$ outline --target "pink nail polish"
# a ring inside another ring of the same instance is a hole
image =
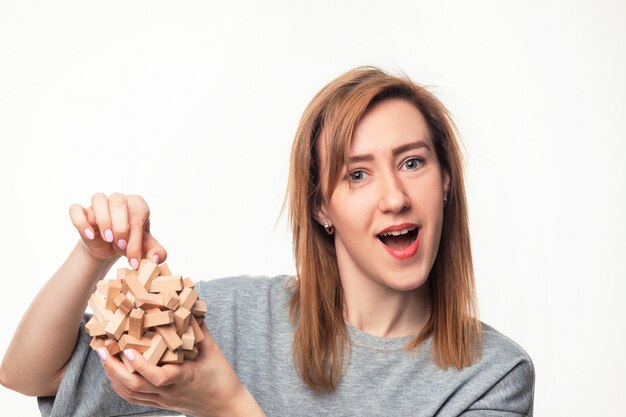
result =
[[[121,250],[125,250],[127,246],[127,241],[123,239],[119,239],[117,244],[118,246]]]
[[[106,349],[101,347],[97,349],[97,352],[99,356],[101,361],[104,362],[107,358],[107,353]]]
[[[85,228],[84,233],[84,234],[89,240],[93,240],[95,236],[93,230],[92,230],[89,228]]]
[[[108,242],[113,242],[113,234],[111,230],[110,229],[106,229],[104,235],[104,240]]]
[[[134,360],[135,358],[135,357],[132,351],[128,349],[125,349],[123,352],[126,358],[130,360]]]
[[[159,260],[160,260],[158,255],[156,253],[155,256],[154,254],[152,258],[154,262],[154,263],[159,264]]]
[[[129,262],[131,267],[135,270],[138,268],[139,264],[137,259],[135,258],[131,258]]]

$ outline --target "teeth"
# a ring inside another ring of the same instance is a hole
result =
[[[416,229],[417,228],[408,228],[410,229],[406,229],[397,231],[393,231],[385,233],[380,234],[380,236],[399,236],[407,233]]]

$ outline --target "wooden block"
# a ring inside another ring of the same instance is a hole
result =
[[[159,311],[157,314],[156,312],[150,313],[145,313],[144,318],[143,327],[146,328],[164,325],[169,324],[174,322],[174,312],[170,311]]]
[[[192,314],[196,317],[203,317],[207,312],[207,308],[206,304],[203,300],[199,299],[193,304],[191,311]]]
[[[179,335],[183,334],[189,326],[191,315],[190,311],[183,307],[180,307],[174,314],[174,321],[176,329]]]
[[[109,281],[107,280],[101,280],[97,282],[96,287],[96,292],[101,295],[106,295],[109,283]]]
[[[136,338],[126,334],[121,336],[119,343],[120,350],[129,349],[133,349],[141,353],[146,351],[150,348],[151,344],[151,338],[145,337],[140,338]]]
[[[184,359],[190,360],[194,360],[197,356],[198,355],[198,351],[197,347],[195,347],[191,350],[183,350]]]
[[[94,350],[96,350],[101,347],[104,347],[104,339],[97,337],[93,336],[91,341],[90,343],[90,347]]]
[[[136,306],[136,298],[126,287],[126,292],[124,292],[124,293],[129,300],[133,303],[133,306]]]
[[[129,327],[128,334],[134,338],[139,339],[142,337],[144,316],[145,314],[144,310],[138,309],[133,309],[129,316]]]
[[[127,275],[128,274],[134,272],[133,270],[126,268],[122,268],[118,269],[116,274],[117,280],[123,280]]]
[[[160,307],[164,307],[164,297],[160,294],[154,294],[146,292],[135,300],[135,305],[144,309],[145,310],[151,308]]]
[[[122,287],[122,282],[119,280],[109,280],[106,290],[106,309],[110,311],[115,311],[119,305],[115,304],[114,300],[120,295]]]
[[[189,277],[183,279],[183,287],[188,288],[192,288],[192,290],[195,286],[195,285],[191,279],[191,278],[187,278]]]
[[[151,347],[143,353],[144,358],[153,365],[157,365],[163,354],[166,350],[167,346],[165,342],[160,334],[155,334],[151,341]]]
[[[185,287],[179,295],[180,302],[180,306],[190,310],[198,298],[198,293],[194,290],[190,288]]]
[[[172,275],[172,274],[169,268],[166,263],[162,263],[162,264],[158,266],[160,273],[160,275]]]
[[[149,292],[157,293],[167,289],[175,291],[181,291],[183,287],[182,282],[182,276],[160,276],[152,280]]]
[[[180,304],[180,301],[175,291],[169,290],[165,290],[160,292],[160,293],[163,297],[163,303],[165,307],[171,310],[175,311],[179,308]]]
[[[199,324],[198,323],[193,317],[190,321],[190,326],[193,330],[194,338],[196,343],[197,343],[203,340],[205,336],[204,335]]]
[[[159,362],[159,364],[175,363],[178,364],[183,363],[184,359],[184,355],[182,351],[178,350],[174,351],[170,349],[167,349],[161,358]]]
[[[106,339],[104,343],[104,347],[108,350],[109,355],[113,356],[119,353],[120,349],[118,344],[116,340],[112,339]]]
[[[119,293],[113,301],[114,305],[118,308],[123,310],[125,314],[132,310],[134,305],[133,302],[125,295],[127,294]],[[120,288],[121,286],[121,281],[120,283]]]
[[[85,328],[90,336],[105,336],[106,334],[105,330],[108,325],[109,321],[98,322],[94,315],[86,324]]]
[[[183,343],[181,339],[177,334],[175,326],[173,324],[165,326],[160,326],[156,327],[157,334],[161,335],[169,349],[174,350],[178,349]]]
[[[124,330],[124,320],[127,315],[121,308],[118,308],[115,313],[113,317],[106,328],[105,327],[105,332],[110,336],[116,339],[119,339]]]
[[[194,348],[195,344],[195,339],[193,331],[193,329],[190,325],[187,329],[182,335],[181,339],[183,343],[182,342],[181,348],[185,350],[191,350]]]
[[[97,294],[92,294],[88,302],[89,307],[91,308],[97,320],[101,322],[104,321],[108,321],[112,319],[113,313],[107,310],[106,309],[106,303],[103,297]]]
[[[135,371],[135,370],[131,363],[126,357],[125,355],[120,355],[122,361],[130,373],[134,373]]]
[[[131,271],[133,272],[127,274],[123,280],[128,286],[129,290],[135,297],[135,298],[139,298],[147,293],[147,291],[139,279],[138,275],[135,271]]]
[[[147,259],[143,259],[140,263],[138,278],[141,283],[147,291],[150,287],[153,280],[158,277],[160,272],[158,266],[152,261]]]

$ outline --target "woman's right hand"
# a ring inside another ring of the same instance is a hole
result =
[[[137,269],[142,258],[149,258],[158,263],[165,261],[167,252],[152,235],[150,231],[150,211],[148,205],[142,197],[137,195],[126,195],[114,193],[108,197],[102,193],[95,193],[91,200],[91,206],[85,208],[78,204],[74,204],[70,207],[69,212],[72,222],[78,231],[89,256],[98,261],[106,261],[118,256],[126,256],[132,269]]]

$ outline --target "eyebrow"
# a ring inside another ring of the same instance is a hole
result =
[[[397,147],[392,150],[392,154],[394,157],[413,149],[425,148],[429,151],[431,151],[430,146],[425,142],[421,140],[416,141],[401,145]],[[361,162],[368,161],[372,161],[374,158],[372,154],[363,154],[359,155],[355,155],[350,157],[348,162],[351,164]]]

